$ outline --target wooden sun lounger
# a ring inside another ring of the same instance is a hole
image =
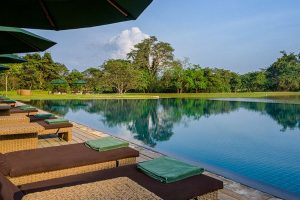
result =
[[[67,123],[52,125],[48,124],[44,121],[40,121],[32,123],[29,123],[29,118],[25,116],[21,116],[15,115],[17,116],[0,116],[0,153],[3,153],[28,149],[33,149],[37,148],[38,135],[43,135],[56,134],[60,137],[67,141],[72,141],[72,129],[73,125],[71,123]]]
[[[16,103],[14,102],[7,102],[4,100],[0,100],[0,104],[5,104],[10,106],[11,107],[15,107],[16,105]]]
[[[65,123],[53,125],[48,124],[42,119],[35,119],[34,116],[16,115],[12,115],[8,116],[0,116],[0,126],[5,125],[19,126],[17,125],[20,124],[28,124],[32,122],[36,123],[45,128],[41,130],[38,134],[39,135],[43,135],[56,134],[60,137],[67,141],[71,141],[72,139],[72,129],[73,125],[70,123]]]
[[[19,123],[21,124],[13,125],[1,125],[0,128],[0,153],[4,153],[9,152],[21,150],[32,149],[37,148],[38,137],[38,133],[44,130],[44,128],[38,124],[37,123],[23,124]]]
[[[17,107],[12,108],[10,110],[10,114],[12,115],[16,115],[29,116],[33,115],[38,114],[38,110],[37,109],[23,110]]]
[[[6,104],[0,103],[0,116],[9,116],[10,114],[10,109],[11,107],[10,106]]]
[[[30,122],[30,120],[27,116],[21,115],[12,115],[8,116],[0,116],[0,126],[3,125],[16,125],[21,123],[25,123],[25,124]]]
[[[151,178],[137,169],[135,164],[131,165],[77,175],[34,183],[22,185],[15,189],[17,191],[21,191],[24,196],[25,200],[38,200],[48,198],[52,195],[58,199],[62,200],[73,199],[153,199],[176,200],[198,199],[201,200],[218,200],[218,190],[223,189],[223,182],[213,178],[202,174],[187,178],[176,182],[165,184]]]
[[[37,134],[42,135],[57,134],[58,136],[62,138],[66,141],[72,141],[72,130],[73,124],[69,123],[53,124],[49,124],[44,121],[45,120],[41,120],[36,122],[37,123],[45,129]]]
[[[13,152],[4,154],[0,154],[0,162],[2,155],[2,161],[0,164],[0,168],[4,169],[7,166],[5,171],[1,173],[6,176],[12,182],[17,185],[19,185],[57,178],[73,175],[81,174],[116,167],[135,163],[136,159],[139,155],[139,152],[133,149],[128,147],[117,149],[101,152],[96,151],[85,146],[84,142],[83,143],[75,144],[43,148],[31,150]],[[9,162],[9,166],[5,164]]]

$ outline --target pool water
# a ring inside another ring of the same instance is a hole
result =
[[[201,166],[213,172],[285,199],[300,199],[300,104],[276,103],[276,99],[269,100],[255,101],[239,99],[234,101],[230,99],[214,100],[192,99],[157,99],[155,100],[95,100],[81,101],[75,100],[31,101],[31,104],[38,107],[63,116],[71,120],[87,125],[91,127],[151,148],[169,155]]]

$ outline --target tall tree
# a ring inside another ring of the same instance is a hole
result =
[[[158,78],[159,74],[163,68],[169,67],[173,61],[174,57],[173,53],[174,51],[173,47],[169,43],[158,41],[156,37],[152,36],[149,38],[145,39],[141,42],[135,45],[133,50],[126,55],[131,59],[134,65],[138,69],[142,70],[147,74],[143,75],[148,78],[148,87],[156,83]]]
[[[119,60],[109,60],[104,63],[103,68],[103,74],[102,79],[101,81],[106,88],[110,88],[117,91],[117,92],[121,94],[134,89],[136,90],[141,89],[144,87],[144,82],[142,74],[139,70],[135,69],[130,61],[117,59]]]
[[[100,82],[103,73],[102,72],[99,68],[95,68],[91,67],[93,68],[89,68],[82,72],[85,80],[87,81],[86,87],[91,91],[96,92],[101,92],[102,90],[102,88]]]
[[[277,59],[277,61],[272,64],[266,71],[269,85],[269,89],[274,90],[285,90],[296,91],[300,89],[300,54],[298,55],[297,55],[293,53],[288,54],[284,51],[281,52],[282,56],[281,57]]]

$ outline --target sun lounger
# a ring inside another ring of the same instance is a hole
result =
[[[184,200],[196,198],[203,200],[217,200],[217,191],[223,188],[223,182],[202,174],[198,175],[182,180],[168,184],[162,183],[138,171],[136,164],[78,175],[71,176],[34,183],[22,185],[18,187],[15,186],[7,180],[4,181],[3,185],[7,185],[11,192],[4,191],[8,197],[13,195],[17,196],[21,193],[25,195],[24,200],[41,199],[49,199],[49,195],[57,195],[58,199],[62,200],[69,199],[119,199],[153,199],[176,200]],[[110,195],[117,195],[118,196],[111,197],[103,198],[102,192],[110,191]],[[3,200],[12,200],[8,198]],[[144,196],[146,198],[139,198]],[[118,195],[124,195],[123,197]]]
[[[26,117],[28,116],[16,115],[12,115],[8,116],[0,116],[0,126],[3,125],[16,125],[22,123],[22,124],[25,123],[25,124],[30,122],[30,118]]]
[[[29,116],[34,115],[38,113],[38,111],[36,108],[24,109],[23,109],[16,107],[10,109],[10,114],[13,115],[22,115]]]
[[[0,125],[8,125],[10,124],[15,125],[21,123],[25,123],[36,122],[46,120],[44,119],[39,117],[35,117],[36,115],[27,116],[23,115],[3,115],[2,117],[0,113]],[[55,119],[55,117],[54,115],[49,118],[50,119]],[[9,108],[8,111],[9,113]],[[1,105],[0,107],[1,109]]]
[[[0,104],[6,104],[12,107],[15,107],[16,105],[16,101],[8,99],[0,99]]]
[[[66,123],[50,124],[46,122],[44,121],[46,120],[35,121],[37,123],[45,129],[37,134],[41,135],[56,134],[60,137],[67,141],[71,141],[72,139],[72,130],[73,124],[72,124],[69,122]]]
[[[28,116],[30,120],[30,122],[33,122],[42,121],[46,119],[54,119],[56,118],[54,114],[35,114],[37,115]]]
[[[0,128],[0,153],[4,153],[9,152],[21,150],[32,149],[37,147],[38,133],[44,130],[44,128],[38,124],[36,123],[32,123],[24,124],[20,123],[16,125],[1,125]],[[3,119],[3,117],[0,117],[1,118]]]
[[[10,110],[11,106],[6,104],[2,104],[1,102],[0,107],[0,116],[9,116],[10,114]]]
[[[75,144],[29,150],[13,152],[0,155],[0,172],[3,168],[2,172],[7,178],[15,184],[18,185],[62,177],[79,174],[126,165],[135,163],[136,159],[139,155],[139,152],[129,147],[121,148],[103,152],[99,152],[89,148],[83,143]]]
[[[73,125],[69,122],[50,124],[49,124],[43,119],[38,118],[33,116],[17,115],[11,115],[9,116],[0,116],[0,126],[17,126],[20,124],[29,124],[29,122],[34,122],[38,124],[42,127],[43,127],[39,133],[38,131],[38,135],[43,135],[56,134],[60,137],[67,141],[71,141],[72,139],[72,129]],[[55,117],[51,117],[50,119],[55,119]]]

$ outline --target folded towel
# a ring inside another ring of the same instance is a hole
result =
[[[139,163],[137,166],[137,168],[147,175],[161,182],[166,183],[170,183],[203,173],[204,169],[199,167],[188,164],[177,160],[166,157],[160,157],[155,159]]]
[[[46,119],[45,122],[49,124],[59,124],[64,123],[68,123],[70,122],[66,119],[62,118],[58,118],[54,119]]]
[[[16,101],[12,100],[5,100],[7,99],[1,101],[4,103],[16,103]]]
[[[0,97],[0,99],[5,100],[10,100],[10,98],[6,97]]]
[[[17,106],[17,108],[23,108],[27,107],[31,107],[33,106],[29,105],[24,104],[24,105]]]
[[[18,107],[19,109],[24,110],[35,110],[36,108],[32,106],[27,106],[25,107]]]
[[[124,147],[128,147],[129,145],[129,143],[118,139],[113,137],[107,137],[103,138],[95,140],[90,140],[85,142],[86,146],[95,150],[100,151],[106,151],[110,150]]]
[[[36,108],[30,105],[23,105],[15,107],[18,108],[22,110],[29,110],[36,109]]]
[[[49,113],[50,114],[46,113],[48,114],[38,114],[34,115],[35,118],[40,119],[49,119],[54,117],[56,115]]]

